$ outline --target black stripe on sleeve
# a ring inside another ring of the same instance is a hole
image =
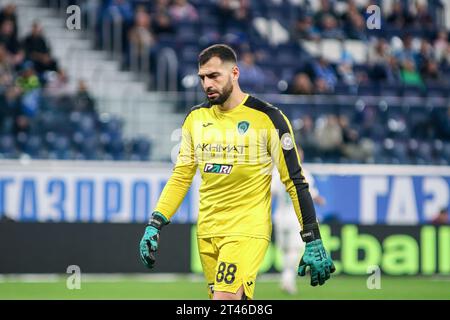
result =
[[[308,188],[308,184],[303,176],[298,154],[295,148],[288,150],[282,148],[285,161],[289,174],[290,179],[292,180],[295,186],[302,216],[303,224],[304,225],[316,222],[316,215],[314,205]],[[251,96],[250,95],[245,104],[246,106],[265,113],[270,119],[277,130],[278,128],[278,133],[280,140],[284,133],[289,133],[294,140],[293,134],[290,130],[287,122],[279,109],[268,103]]]

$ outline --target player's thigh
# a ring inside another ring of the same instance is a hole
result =
[[[208,294],[211,299],[213,295],[213,288],[214,284],[217,261],[219,252],[215,246],[212,238],[208,238],[204,239],[197,239],[198,245],[198,249],[203,271],[208,285]]]
[[[224,237],[218,242],[219,252],[215,274],[214,290],[222,292],[237,293],[241,285],[247,298],[252,299],[256,282],[256,277],[261,264],[263,260],[269,244],[269,240],[248,237],[234,236],[229,237]]]

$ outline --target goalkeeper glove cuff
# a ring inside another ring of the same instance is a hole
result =
[[[152,217],[149,221],[147,226],[151,226],[159,230],[161,230],[163,226],[169,224],[170,222],[166,217],[159,212],[158,211],[154,211],[156,212],[153,212]]]
[[[302,240],[306,243],[316,240],[321,239],[320,231],[319,230],[319,226],[317,222],[314,223],[310,224],[308,224],[303,226],[303,230],[300,233]]]

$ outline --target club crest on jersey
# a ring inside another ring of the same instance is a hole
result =
[[[250,125],[248,121],[240,121],[237,126],[237,127],[239,134],[243,134],[248,130],[249,126]]]
[[[232,169],[233,165],[218,164],[210,163],[206,163],[204,168],[204,172],[209,173],[226,174],[230,174]]]

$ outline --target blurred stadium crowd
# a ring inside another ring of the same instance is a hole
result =
[[[64,71],[58,67],[58,63],[52,55],[48,42],[39,23],[35,22],[27,35],[22,39],[18,38],[16,9],[14,3],[3,7],[0,13],[0,158],[14,158],[29,157],[38,159],[115,160],[149,160],[150,141],[138,139],[128,141],[122,138],[122,119],[108,115],[100,115],[96,109],[96,103],[84,81],[80,80],[76,88],[72,88]]]
[[[197,73],[197,55],[201,49],[213,43],[227,42],[239,52],[240,82],[245,91],[257,94],[294,95],[305,97],[324,96],[326,102],[319,106],[313,104],[296,108],[276,102],[292,120],[299,142],[305,151],[305,161],[317,162],[427,164],[449,165],[450,159],[450,56],[449,33],[443,24],[444,1],[382,0],[377,1],[289,0],[104,0],[84,8],[95,11],[95,43],[100,50],[105,40],[102,27],[119,17],[122,25],[121,46],[124,69],[131,69],[134,54],[147,61],[151,70],[156,70],[157,58],[163,48],[171,47],[177,52],[179,89],[186,91],[198,90],[198,82],[185,81]],[[120,118],[103,118],[96,112],[95,103],[82,81],[71,93],[65,88],[66,76],[52,57],[38,23],[24,40],[16,38],[14,6],[5,6],[0,14],[1,120],[0,156],[12,159],[22,153],[39,158],[82,159],[123,159],[148,160],[151,143],[142,139],[127,141],[122,138]],[[335,103],[335,96],[366,96],[393,97],[389,103]],[[371,3],[382,7],[381,30],[370,30],[365,26],[368,15],[366,9]],[[406,103],[403,98],[417,98],[418,103]],[[66,2],[83,6],[87,1],[73,1]],[[36,92],[46,92],[45,98]],[[50,6],[52,1],[42,1]],[[390,10],[384,10],[389,2]]]

